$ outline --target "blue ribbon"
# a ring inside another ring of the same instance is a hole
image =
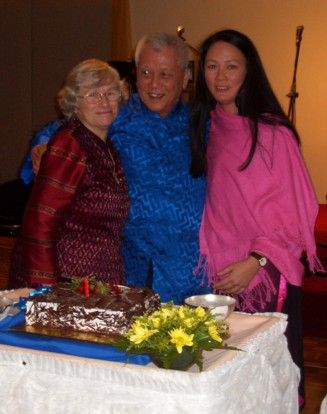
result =
[[[40,294],[50,293],[54,290],[53,289],[52,287],[41,287],[34,290],[29,293],[29,297],[33,297]]]
[[[50,293],[54,290],[53,289],[52,287],[40,287],[30,292],[28,298],[24,297],[20,297],[19,301],[14,305],[19,308],[21,310],[26,310],[26,303],[29,297],[30,298],[40,294]]]

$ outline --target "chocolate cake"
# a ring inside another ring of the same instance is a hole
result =
[[[74,330],[84,332],[90,332],[94,334],[122,334],[127,331],[131,323],[132,317],[141,315],[147,312],[152,312],[160,307],[160,300],[159,295],[147,288],[132,288],[120,286],[110,290],[104,294],[97,292],[91,292],[86,298],[85,294],[72,288],[71,284],[67,283],[60,283],[54,287],[53,291],[49,293],[37,295],[28,299],[26,305],[26,325],[30,325],[36,327]]]

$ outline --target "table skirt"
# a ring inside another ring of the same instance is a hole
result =
[[[97,360],[13,347],[5,345],[0,346],[0,414],[48,414],[90,414],[115,413],[119,414],[140,412],[147,413],[237,414],[245,413],[294,414],[298,412],[297,389],[299,378],[299,370],[292,360],[288,350],[284,333],[287,322],[283,314],[249,315],[234,313],[229,319],[231,330],[231,337],[228,342],[242,349],[242,351],[228,351],[216,350],[205,353],[204,371],[199,373],[195,366],[187,372],[160,369],[151,364],[142,366]]]

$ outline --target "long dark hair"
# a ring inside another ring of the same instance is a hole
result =
[[[240,32],[230,29],[226,29],[215,33],[209,36],[202,44],[200,48],[199,66],[194,97],[191,108],[191,146],[192,160],[190,172],[195,177],[206,175],[206,142],[207,128],[210,111],[216,106],[216,101],[210,92],[206,84],[204,72],[206,55],[210,47],[218,41],[229,43],[236,47],[242,52],[246,59],[247,71],[246,77],[236,97],[236,105],[238,109],[238,114],[249,118],[252,137],[252,143],[248,156],[240,166],[240,170],[244,170],[250,164],[257,146],[258,134],[258,123],[275,124],[283,125],[292,130],[298,143],[300,142],[299,137],[297,132],[288,119],[281,106],[272,89],[255,46],[249,38]]]

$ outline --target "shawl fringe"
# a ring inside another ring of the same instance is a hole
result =
[[[309,266],[309,268],[312,273],[326,273],[326,270],[319,259],[316,255],[316,254],[309,254],[307,255],[307,259]]]

